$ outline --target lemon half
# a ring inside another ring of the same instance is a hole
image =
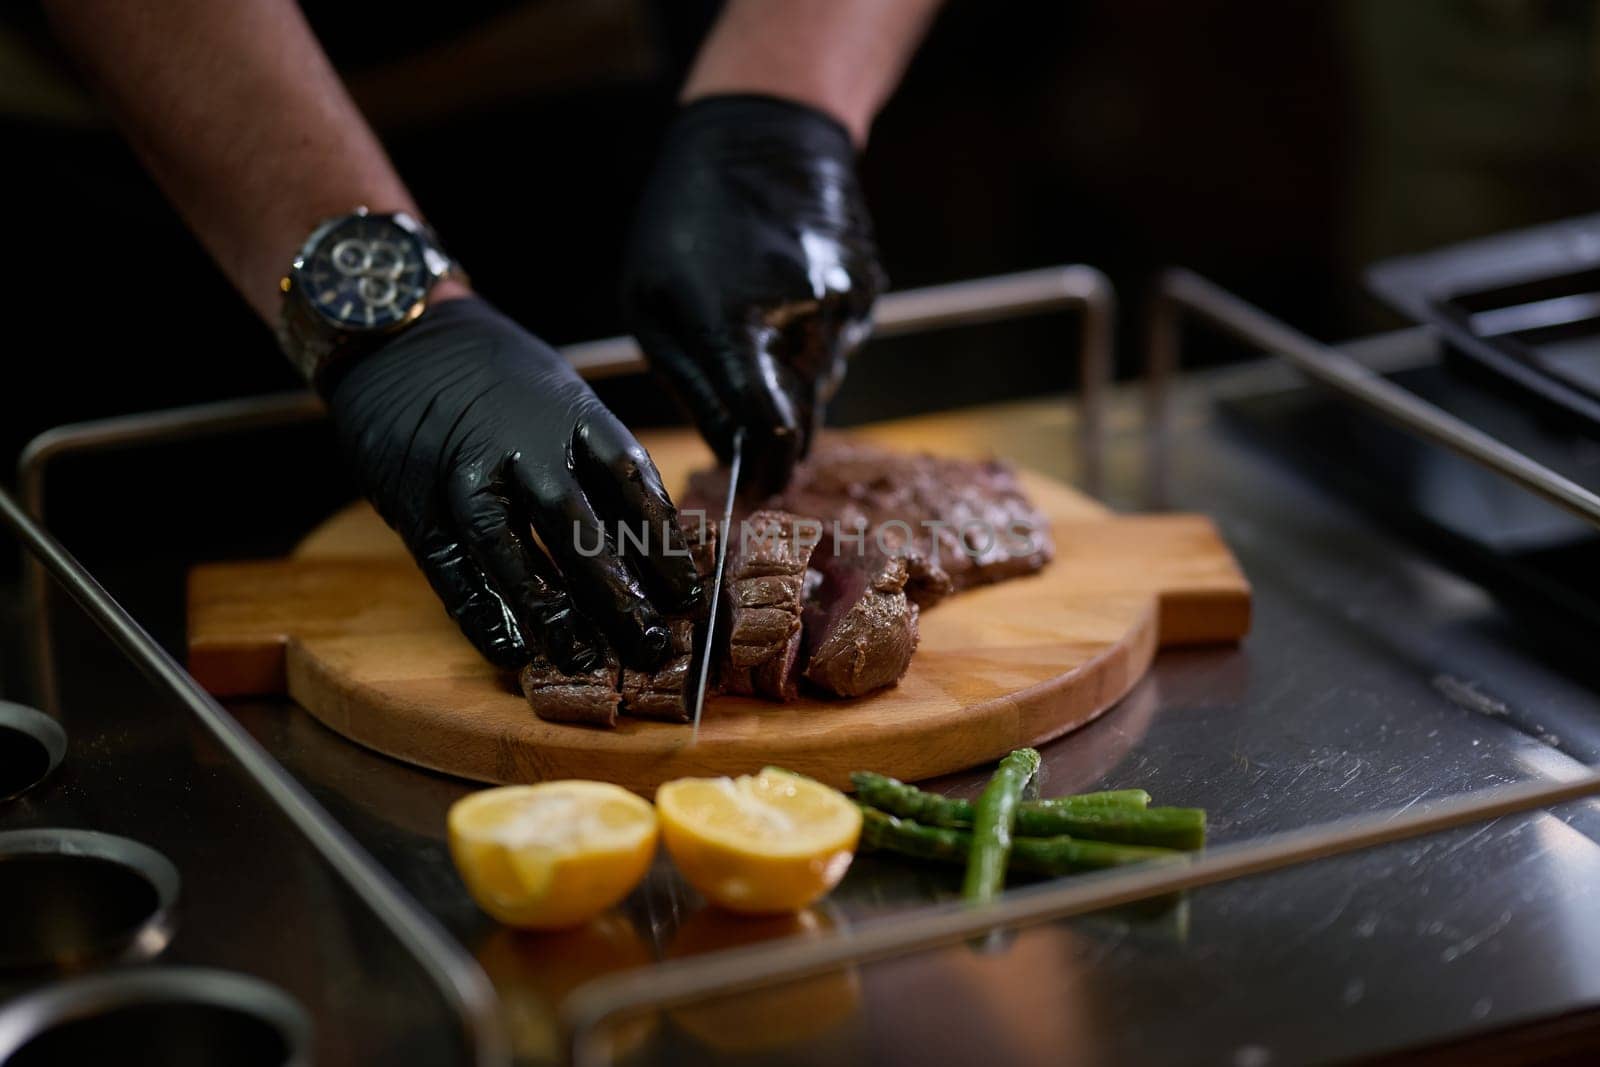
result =
[[[681,779],[662,785],[655,794],[665,845],[685,879],[711,902],[733,911],[756,913],[790,912],[808,906],[835,887],[849,868],[861,829],[861,812],[842,793],[809,779],[772,768],[740,778]]]
[[[653,857],[658,835],[656,815],[648,802],[613,784],[587,781],[557,781],[525,786],[508,786],[476,792],[454,803],[447,816],[451,855],[474,901],[494,918],[515,926],[533,929],[556,929],[584,924],[624,898],[645,877]]]

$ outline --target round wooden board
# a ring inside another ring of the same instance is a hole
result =
[[[395,537],[365,504],[343,511],[314,531],[288,560],[210,565],[195,569],[190,580],[190,670],[219,696],[285,692],[324,723],[353,740],[414,764],[493,783],[576,777],[610,780],[647,794],[663,781],[686,775],[738,774],[772,763],[842,786],[851,770],[869,768],[914,781],[993,760],[1019,745],[1040,743],[1082,725],[1117,702],[1145,672],[1160,644],[1236,641],[1249,627],[1249,586],[1208,520],[1195,516],[1117,516],[1063,484],[1023,471],[1025,488],[1052,523],[1058,558],[1040,574],[967,592],[922,615],[920,645],[907,676],[894,688],[851,702],[806,698],[789,706],[733,697],[710,697],[697,744],[688,727],[626,718],[613,730],[543,722],[456,631]],[[641,435],[670,485],[682,485],[689,471],[710,461],[698,438],[676,431]],[[860,434],[898,446],[961,454],[973,443],[941,437],[918,422]]]

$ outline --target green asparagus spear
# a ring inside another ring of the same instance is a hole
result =
[[[891,777],[871,772],[855,772],[850,776],[858,798],[875,807],[899,816],[915,819],[925,824],[961,827],[970,827],[972,820],[972,802],[921,790]],[[1023,801],[1018,811],[1090,808],[1143,809],[1149,804],[1150,795],[1142,789],[1127,789],[1072,795],[1033,801]]]
[[[1204,845],[1206,820],[1204,809],[1163,807],[1148,808],[1138,802],[1139,797],[1147,804],[1149,795],[1141,790],[1121,790],[1020,802],[1014,830],[1018,836],[1045,837],[1065,834],[1079,838],[1167,848],[1196,849]],[[975,810],[972,802],[923,791],[883,775],[861,772],[851,775],[859,799],[881,810],[929,825],[968,829],[974,825]],[[1112,803],[1097,798],[1118,798]]]
[[[1038,752],[1030,748],[1017,749],[1004,757],[974,807],[971,848],[963,885],[963,897],[970,903],[985,903],[993,899],[1003,887],[1006,867],[1011,853],[1013,828],[1022,793],[1027,783],[1038,770],[1041,760]]]
[[[857,801],[864,817],[860,841],[868,849],[893,852],[915,858],[955,864],[965,864],[971,848],[971,833],[965,830],[923,825],[909,819],[902,819]]]
[[[1130,810],[1141,810],[1148,807],[1151,799],[1150,793],[1142,789],[1121,789],[1059,796],[1025,801],[1029,806],[1080,808],[1114,808]]]
[[[1013,843],[1009,866],[1012,870],[1048,876],[1058,876],[1143,862],[1181,859],[1183,854],[1174,850],[1077,840],[1066,836],[1048,838],[1017,838]],[[972,846],[972,834],[966,830],[926,826],[861,804],[863,818],[862,843],[870,848],[938,862],[965,863]]]
[[[1045,837],[1064,834],[1083,839],[1196,851],[1205,844],[1206,812],[1199,808],[1155,807],[1143,810],[1066,808],[1042,809],[1025,807],[1019,811],[1015,828],[1018,835]]]

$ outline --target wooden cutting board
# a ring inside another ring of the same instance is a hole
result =
[[[219,697],[286,693],[340,735],[404,761],[477,780],[504,783],[575,777],[610,780],[646,794],[663,781],[686,775],[739,774],[773,763],[842,787],[850,771],[868,768],[914,781],[988,762],[1021,745],[1041,743],[1080,726],[1117,703],[1143,675],[1160,646],[1238,642],[1250,621],[1250,586],[1208,518],[1189,515],[1119,516],[1061,483],[1023,469],[1024,486],[1051,523],[1058,557],[1038,575],[966,592],[922,614],[920,648],[899,686],[852,702],[807,698],[789,706],[733,697],[709,697],[699,741],[691,746],[690,727],[624,718],[614,730],[545,722],[461,637],[396,538],[364,503],[342,511],[313,531],[287,560],[201,565],[190,574],[188,607],[190,671]],[[982,445],[960,432],[941,433],[936,418],[860,430],[857,435],[896,447],[982,455]],[[710,458],[700,440],[683,430],[640,435],[671,487]]]

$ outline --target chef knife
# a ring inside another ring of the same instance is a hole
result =
[[[725,566],[729,548],[733,512],[742,465],[742,453],[745,433],[742,428],[734,431],[728,483],[719,529],[714,580],[693,710],[693,722],[691,743],[697,742],[714,648],[714,638],[719,612],[719,605]]]

